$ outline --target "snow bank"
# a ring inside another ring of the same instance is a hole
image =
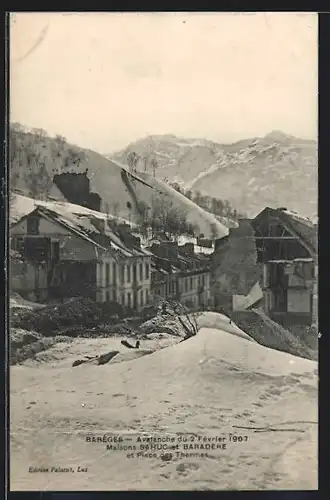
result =
[[[209,328],[221,330],[231,334],[254,342],[254,340],[234,323],[226,315],[215,312],[204,312],[198,316],[197,321],[199,329],[204,328]]]
[[[14,490],[145,490],[296,489],[317,489],[317,363],[273,350],[227,332],[203,327],[198,334],[186,341],[130,361],[99,366],[79,366],[75,368],[53,369],[13,367],[11,371],[11,485]],[[127,452],[107,450],[105,443],[88,443],[86,436],[120,436],[124,444],[138,444],[137,437],[174,438],[176,444],[180,436],[192,436],[195,443],[217,436],[226,436],[227,448],[213,451],[206,457],[197,452],[191,457],[185,455],[181,444],[179,453],[174,452],[168,461],[161,459],[161,451],[148,458],[128,458]],[[35,466],[59,464],[64,467],[80,464],[88,470],[82,474],[29,474],[26,463]],[[231,443],[228,437],[233,434],[246,436],[244,443]],[[257,434],[253,429],[267,430]],[[271,432],[271,427],[284,432]]]

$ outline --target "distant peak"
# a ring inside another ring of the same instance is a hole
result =
[[[292,136],[291,136],[279,130],[274,130],[267,134],[266,134],[265,138],[277,141],[281,141],[291,139],[294,137]]]

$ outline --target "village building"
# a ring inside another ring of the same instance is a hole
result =
[[[29,299],[42,302],[51,299],[78,296],[87,296],[99,302],[107,302],[114,301],[126,307],[138,310],[149,303],[151,284],[151,253],[141,247],[140,241],[130,233],[130,228],[125,225],[105,220],[88,213],[82,214],[70,213],[63,209],[39,205],[34,210],[17,221],[10,228],[11,249],[12,257],[10,275],[11,289]]]
[[[285,326],[295,325],[316,325],[318,316],[317,305],[318,301],[317,284],[318,267],[317,250],[317,225],[308,219],[300,216],[294,212],[290,212],[285,209],[273,209],[268,207],[256,216],[252,223],[254,229],[258,256],[258,262],[263,263],[263,281],[262,286],[264,298],[264,311],[269,317]]]
[[[177,241],[162,241],[160,242],[154,242],[149,248],[153,254],[152,265],[152,294],[155,299],[168,300],[177,300],[189,308],[194,309],[201,309],[212,305],[211,286],[211,266],[209,257],[205,255],[194,252],[194,244],[190,242],[180,246]]]

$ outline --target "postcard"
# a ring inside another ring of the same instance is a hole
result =
[[[318,144],[317,133],[318,62],[317,13],[86,12],[10,13],[9,192],[10,386],[10,487],[12,491],[243,490],[316,490],[318,486],[317,442],[318,438]]]

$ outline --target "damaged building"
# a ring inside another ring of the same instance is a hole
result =
[[[317,225],[308,219],[285,209],[274,209],[266,207],[252,222],[257,246],[258,262],[263,263],[263,281],[262,286],[264,297],[264,309],[266,314],[279,323],[287,327],[291,325],[316,325],[318,313],[317,306],[318,301],[317,284],[318,267],[317,250]]]
[[[124,224],[117,224],[91,214],[74,214],[58,208],[49,208],[40,205],[31,212],[12,225],[10,229],[11,251],[15,257],[11,263],[10,277],[11,289],[28,299],[42,302],[52,299],[79,296],[87,296],[99,302],[116,302],[126,307],[138,310],[149,302],[151,282],[151,253],[141,247],[139,239],[133,236]]]

